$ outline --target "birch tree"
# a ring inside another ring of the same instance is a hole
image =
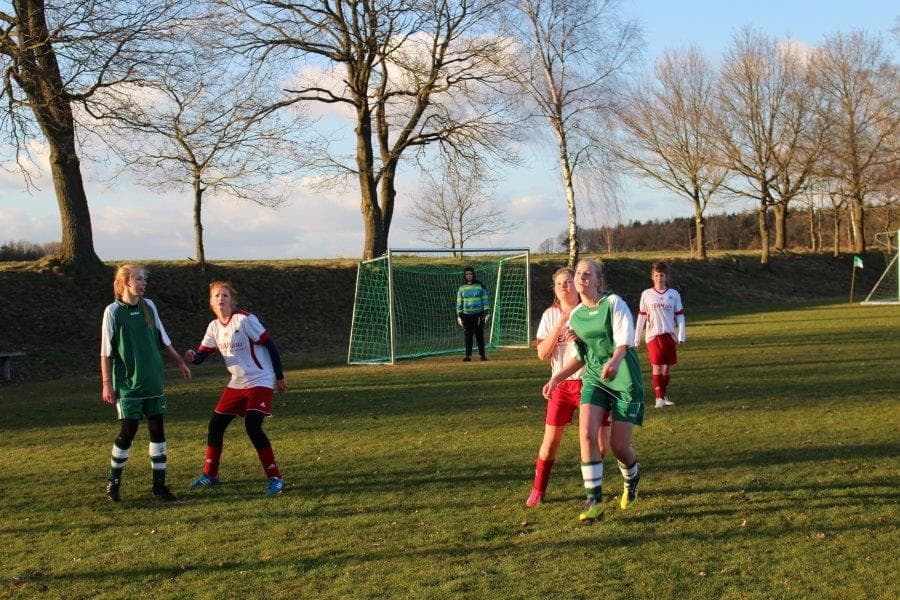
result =
[[[580,176],[611,177],[607,139],[623,72],[637,57],[642,43],[637,22],[622,18],[618,0],[510,0],[514,15],[511,24],[513,35],[518,39],[519,51],[509,65],[510,76],[536,111],[536,116],[545,120],[554,134],[566,205],[569,264],[574,267],[579,255],[576,191],[576,179]]]

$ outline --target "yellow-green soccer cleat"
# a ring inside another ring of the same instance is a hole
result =
[[[625,510],[631,508],[636,503],[637,497],[637,486],[641,475],[638,473],[630,480],[626,480],[624,484],[623,491],[620,500],[620,509]]]
[[[603,506],[600,499],[596,498],[589,498],[586,503],[583,510],[579,515],[579,521],[583,523],[590,523],[601,518],[603,514]]]

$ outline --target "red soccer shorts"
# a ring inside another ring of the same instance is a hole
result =
[[[216,413],[236,415],[243,418],[250,409],[261,412],[267,416],[271,416],[271,409],[274,389],[266,387],[254,387],[246,389],[239,389],[226,387],[221,396],[214,410]]]
[[[547,411],[545,424],[558,427],[567,425],[572,422],[574,412],[579,408],[582,384],[581,379],[567,379],[558,384],[552,393],[547,405]]]
[[[647,342],[647,347],[649,359],[651,365],[675,365],[677,362],[676,342],[671,334],[662,334],[653,338]]]

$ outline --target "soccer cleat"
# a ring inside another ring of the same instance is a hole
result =
[[[282,478],[274,477],[270,477],[265,492],[264,491],[265,496],[273,496],[277,495],[281,493],[284,487],[284,481]]]
[[[120,483],[118,479],[107,482],[106,488],[106,495],[109,500],[115,502],[121,502],[120,491]]]
[[[167,502],[177,501],[177,498],[170,490],[167,485],[154,485],[152,489],[153,495],[160,499]]]
[[[219,478],[210,476],[204,473],[199,476],[189,485],[189,489],[194,490],[203,487],[207,487],[217,485],[219,484]]]
[[[586,503],[583,510],[578,517],[579,521],[583,523],[590,523],[601,518],[603,514],[603,506],[600,498],[589,498]]]
[[[663,405],[666,407],[674,406],[676,404],[675,403],[669,400],[667,396],[662,399],[663,401]]]
[[[530,495],[526,501],[525,504],[526,507],[532,507],[537,505],[541,503],[543,499],[544,494],[538,490],[532,488]]]
[[[463,358],[463,362],[471,362],[471,358],[470,356],[466,356]]]
[[[631,480],[626,480],[624,484],[623,491],[620,501],[620,509],[625,510],[631,508],[635,503],[637,499],[637,488],[641,474],[637,473]]]
[[[656,398],[655,404],[655,408],[660,409],[665,407],[665,400],[662,398]]]
[[[482,361],[486,361],[488,360],[486,356],[481,356],[480,359]]]

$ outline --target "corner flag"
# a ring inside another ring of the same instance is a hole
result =
[[[855,255],[853,258],[853,267],[856,268],[863,269],[863,261],[861,257]]]

